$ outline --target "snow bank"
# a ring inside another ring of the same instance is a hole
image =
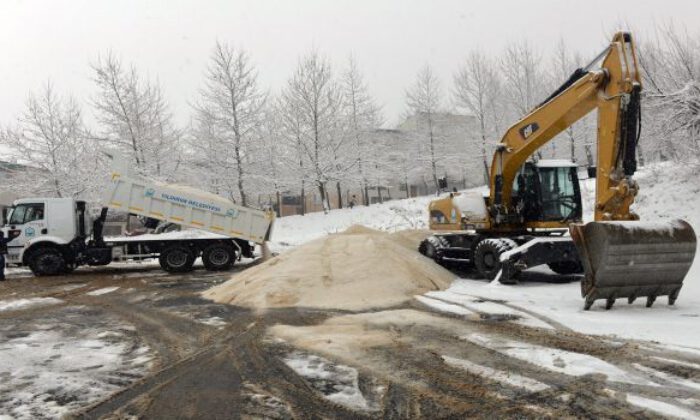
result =
[[[271,246],[274,251],[281,251],[291,246],[297,246],[330,234],[342,232],[354,225],[361,225],[374,229],[388,232],[392,232],[404,229],[423,229],[427,227],[428,215],[427,208],[430,201],[436,197],[430,196],[388,202],[367,207],[357,206],[352,209],[343,209],[331,210],[328,215],[321,212],[307,214],[303,216],[290,216],[278,218],[275,222]]]

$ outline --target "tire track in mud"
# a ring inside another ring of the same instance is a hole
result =
[[[504,306],[513,309],[531,316],[551,326],[554,330],[563,331],[574,331],[564,325],[550,318],[528,309],[506,302],[502,300],[486,298],[477,295],[459,294],[461,296],[465,296],[476,299],[483,302],[488,302]],[[448,304],[460,306],[482,316],[482,318],[493,314],[481,310],[474,306],[463,303],[459,303],[437,296],[432,295],[428,298],[443,302]],[[435,310],[436,314],[441,312]]]
[[[552,349],[592,356],[608,363],[640,380],[647,380],[654,383],[631,383],[610,381],[602,372],[578,376],[556,372],[539,365],[525,362],[485,347],[463,340],[456,342],[448,337],[438,339],[442,344],[441,350],[479,364],[486,362],[491,367],[535,379],[552,387],[560,397],[564,394],[608,400],[602,407],[614,408],[602,410],[600,404],[589,407],[589,414],[598,410],[598,415],[608,417],[613,413],[617,416],[636,411],[624,400],[626,394],[630,393],[684,407],[692,411],[700,407],[700,392],[682,384],[683,376],[700,378],[700,371],[690,367],[681,367],[665,365],[676,377],[669,380],[659,380],[658,376],[652,375],[636,366],[640,364],[644,367],[664,371],[663,367],[655,366],[650,353],[639,348],[640,343],[629,340],[620,340],[623,344],[612,344],[597,337],[571,331],[550,331],[518,325],[505,321],[500,322],[482,321],[466,321],[487,336],[519,340]],[[438,315],[451,319],[461,319],[450,314],[438,313]],[[431,332],[427,329],[416,336],[425,337],[430,336]],[[416,341],[415,348],[419,348],[425,343]],[[614,398],[609,393],[617,394]]]
[[[649,398],[664,399],[697,397],[692,393],[669,389],[642,388],[608,382],[599,376],[574,377],[550,371],[463,340],[438,328],[406,327],[396,330],[403,341],[374,348],[361,366],[349,364],[358,370],[361,382],[379,381],[385,388],[376,411],[357,411],[330,401],[287,365],[282,358],[291,346],[268,341],[267,328],[272,325],[316,325],[329,317],[351,312],[295,309],[270,310],[262,316],[237,307],[224,313],[228,327],[218,329],[174,313],[173,309],[216,305],[197,297],[195,293],[232,274],[206,275],[206,281],[197,282],[197,273],[181,276],[149,276],[143,281],[139,278],[113,278],[91,273],[95,277],[81,276],[75,283],[91,281],[85,287],[66,291],[44,290],[45,295],[65,300],[60,306],[80,305],[102,311],[135,326],[137,335],[156,352],[159,368],[124,389],[76,414],[78,418],[123,417],[131,416],[169,418],[182,417],[237,418],[244,414],[277,418],[383,418],[388,419],[424,417],[590,417],[655,418],[625,403],[623,396],[629,390]],[[430,311],[432,315],[463,322],[475,331],[568,351],[592,355],[622,368],[647,361],[649,355],[662,354],[638,348],[637,343],[621,340],[622,346],[563,329],[543,330],[505,322],[468,320]],[[532,378],[548,385],[550,389],[538,392],[527,391],[447,365],[441,355],[449,355]],[[279,406],[251,405],[248,395],[250,387],[279,401]],[[118,285],[122,291],[98,296],[84,295],[88,291]],[[158,300],[131,301],[132,297],[146,295],[159,292]],[[59,305],[26,310],[35,313],[55,310]],[[41,291],[37,282],[26,286],[33,294]],[[513,305],[513,309],[529,313]]]
[[[336,418],[362,418],[357,413],[327,401],[282,362],[262,344],[266,325],[245,314],[212,343],[196,353],[166,367],[104,401],[80,413],[75,417],[90,419],[111,415],[168,418],[206,416],[210,418],[236,418],[240,415],[243,404],[242,392],[244,384],[253,384],[279,399],[288,405],[295,418],[326,417],[331,411]],[[248,327],[242,327],[249,321]]]

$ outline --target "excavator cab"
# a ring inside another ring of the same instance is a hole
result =
[[[525,163],[514,180],[512,195],[516,210],[522,217],[525,224],[535,228],[539,227],[540,222],[549,222],[560,223],[562,228],[568,227],[568,223],[581,221],[582,215],[581,197],[576,165],[570,161],[558,160],[541,160],[536,163],[529,162]]]

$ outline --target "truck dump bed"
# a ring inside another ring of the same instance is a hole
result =
[[[113,161],[113,170],[110,183],[105,190],[103,201],[105,207],[180,225],[247,240],[260,244],[270,239],[274,220],[274,213],[241,206],[217,195],[190,187],[169,184],[143,179],[135,174],[120,156],[114,156]]]

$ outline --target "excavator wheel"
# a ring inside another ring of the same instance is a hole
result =
[[[485,278],[491,281],[495,279],[501,271],[502,267],[500,260],[502,254],[518,246],[516,242],[507,238],[489,238],[481,241],[477,244],[474,254],[474,263],[478,272]],[[517,272],[506,276],[502,272],[498,282],[505,284],[513,284],[517,283]]]
[[[630,304],[637,298],[647,297],[647,308],[652,305],[658,296],[668,296],[668,304],[674,304],[695,256],[697,239],[692,227],[684,220],[675,220],[670,222],[658,223],[631,221],[609,222],[593,222],[583,225],[577,224],[571,225],[570,231],[585,270],[585,276],[581,283],[582,296],[587,300],[584,309],[589,309],[596,299],[606,299],[606,308],[611,308],[616,298],[627,298]]]
[[[440,250],[450,245],[445,240],[445,239],[438,236],[430,236],[421,242],[418,249],[420,253],[429,258],[432,259],[439,264],[443,265],[442,254]]]
[[[427,238],[421,242],[418,249],[421,254],[429,258],[434,259],[436,255],[436,251],[435,247],[431,241]]]
[[[556,273],[562,275],[567,275],[583,273],[584,271],[583,267],[580,262],[566,261],[559,261],[553,262],[547,264],[550,269]]]

